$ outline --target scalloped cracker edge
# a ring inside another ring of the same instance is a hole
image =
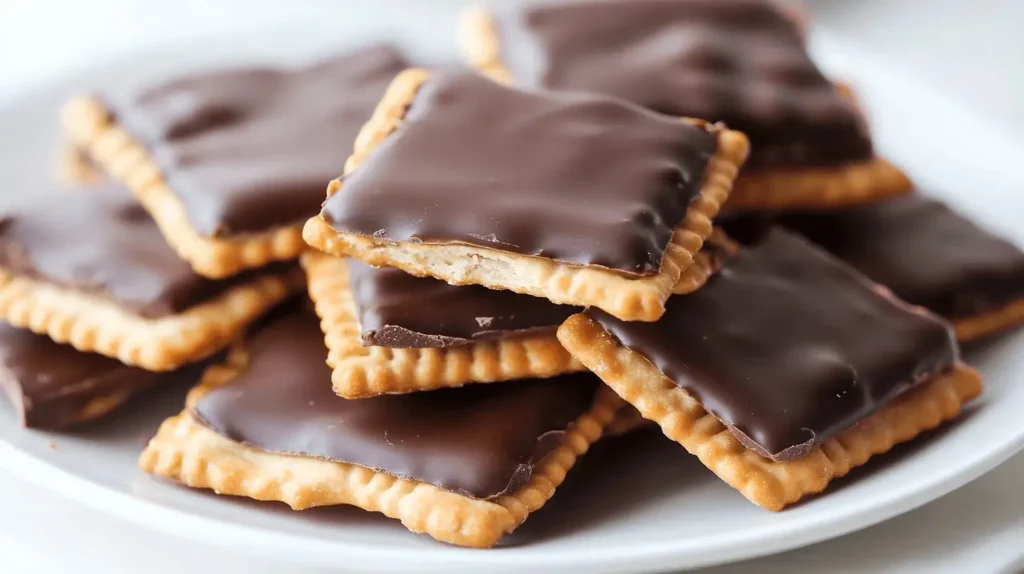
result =
[[[192,226],[184,205],[168,185],[164,175],[144,145],[116,123],[110,111],[95,97],[82,95],[71,98],[62,109],[62,121],[65,137],[113,178],[125,184],[154,219],[171,247],[200,274],[215,279],[228,277],[249,269],[262,267],[274,262],[294,259],[308,248],[301,238],[301,225],[284,226],[264,232],[221,238],[199,235]]]
[[[697,120],[684,120],[716,134],[717,149],[705,168],[701,192],[691,203],[684,219],[676,230],[666,248],[659,272],[651,276],[635,277],[601,267],[572,265],[548,259],[460,243],[437,244],[390,240],[336,231],[318,214],[306,223],[303,236],[311,246],[330,254],[355,258],[376,266],[393,266],[417,276],[431,276],[456,285],[475,284],[546,298],[560,304],[597,307],[623,320],[655,321],[663,314],[665,302],[675,287],[679,292],[679,280],[712,230],[712,220],[728,197],[734,179],[747,154],[748,146],[745,135]],[[371,118],[358,134],[353,155],[346,161],[345,174],[351,173],[377,145],[401,124],[407,108],[430,73],[414,67],[400,73],[391,84]],[[329,197],[344,187],[340,180],[333,180],[328,188]]]
[[[15,326],[48,336],[56,342],[70,345],[81,351],[101,354],[152,371],[169,371],[207,357],[223,348],[250,323],[288,296],[302,289],[304,279],[301,270],[297,268],[284,273],[257,276],[252,281],[229,288],[214,298],[174,315],[158,318],[144,318],[102,298],[16,275],[0,267],[0,318]]]
[[[533,335],[502,340],[476,342],[463,347],[441,348],[392,348],[363,345],[345,259],[319,253],[306,253],[299,259],[307,274],[309,295],[320,318],[328,351],[327,362],[332,369],[333,388],[339,396],[352,399],[462,386],[468,383],[486,383],[527,378],[544,378],[587,370],[561,346],[552,330],[549,334]]]
[[[807,457],[789,461],[771,461],[746,448],[721,421],[706,411],[698,401],[667,378],[643,355],[623,346],[599,324],[582,313],[569,318],[558,330],[559,340],[623,399],[634,406],[646,418],[659,424],[666,435],[680,444],[723,480],[753,502],[769,510],[778,511],[806,496],[824,491],[832,480],[867,462],[870,458],[956,417],[966,402],[981,393],[983,385],[980,373],[959,362],[951,372],[936,377],[901,395],[879,410],[811,450]]]
[[[488,500],[476,499],[444,490],[432,484],[399,477],[358,465],[315,458],[271,453],[229,440],[195,421],[187,410],[165,421],[140,457],[139,466],[146,472],[178,481],[190,487],[211,489],[218,494],[246,497],[257,500],[284,502],[297,511],[320,506],[351,505],[399,520],[409,531],[427,534],[440,541],[462,546],[484,548],[492,546],[548,501],[575,462],[599,438],[622,404],[614,393],[602,386],[597,391],[593,405],[568,428],[562,443],[536,467],[529,481],[514,492]],[[192,405],[211,388],[228,382],[238,374],[237,356],[226,363],[209,368],[199,386],[190,393],[187,404]]]
[[[974,316],[955,319],[952,322],[958,340],[962,342],[971,342],[1008,329],[1024,323],[1024,298],[1020,298],[1009,303],[998,309]]]

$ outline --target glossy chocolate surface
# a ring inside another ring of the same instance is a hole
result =
[[[348,260],[347,265],[361,329],[364,345],[404,348],[448,347],[470,344],[476,341],[514,338],[531,335],[550,334],[569,316],[579,311],[577,307],[555,304],[545,299],[475,286],[454,286],[439,280],[416,277],[394,268],[375,268],[354,260]]]
[[[497,13],[502,58],[518,84],[614,95],[663,113],[719,121],[747,134],[751,142],[750,167],[788,165],[831,165],[870,158],[873,152],[870,136],[860,111],[818,69],[806,51],[801,29],[771,0],[586,0],[571,2],[525,2]]]
[[[225,437],[267,451],[320,458],[356,464],[427,483],[474,498],[485,499],[516,490],[528,480],[536,464],[558,445],[565,429],[590,407],[599,381],[591,374],[566,375],[550,379],[534,379],[346,401],[333,394],[322,334],[316,315],[304,310],[276,319],[250,339],[250,367],[240,377],[202,397],[193,413],[199,421]]]
[[[55,343],[48,337],[0,323],[0,385],[15,403],[25,427],[60,430],[83,421],[87,414],[85,410],[92,401],[114,397],[120,394],[133,394],[167,378],[167,373],[158,374],[125,365],[119,361],[95,354],[79,352],[72,347]]]
[[[103,297],[141,316],[155,318],[176,314],[216,296],[231,287],[249,280],[258,272],[247,273],[227,280],[213,280],[200,276],[168,246],[164,237],[153,220],[124,187],[117,183],[106,182],[89,187],[36,191],[30,205],[0,212],[0,266],[16,273],[72,290]]]
[[[102,96],[119,123],[146,146],[159,165],[171,189],[186,208],[191,225],[199,235],[222,237],[269,231],[279,227],[297,225],[317,213],[329,181],[340,174],[360,128],[368,120],[392,78],[409,64],[393,47],[373,46],[303,69],[252,68],[220,71],[187,77],[125,93],[106,94]]]
[[[1024,296],[1024,253],[1014,245],[980,228],[942,203],[916,193],[843,211],[803,213],[780,217],[778,222],[804,235],[877,282],[887,286],[902,299],[925,307],[942,316],[957,319],[993,311]]]
[[[813,448],[870,414],[907,389],[951,368],[959,353],[949,326],[934,316],[912,308],[884,294],[877,286],[800,238],[774,229],[758,244],[729,259],[722,271],[694,294],[669,298],[665,315],[656,323],[621,322],[596,309],[586,311],[625,346],[646,356],[663,374],[696,398],[748,446],[763,455],[780,460],[800,458]]]
[[[321,214],[338,231],[392,240],[468,244],[581,265],[593,265],[641,275],[657,273],[670,238],[701,189],[704,170],[717,145],[715,133],[605,96],[526,91],[503,86],[471,72],[449,71],[431,75],[416,95],[401,125],[391,134],[344,180],[341,190],[326,201]]]

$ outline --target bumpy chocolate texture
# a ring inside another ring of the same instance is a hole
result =
[[[563,90],[575,90],[614,95],[666,114],[719,121],[746,134],[752,143],[748,168],[789,164],[826,166],[871,158],[873,152],[868,128],[856,105],[843,96],[818,69],[805,49],[802,31],[772,0],[588,0],[577,2],[530,2],[497,14],[502,59],[517,84]]]
[[[917,193],[898,198],[841,211],[787,215],[779,219],[779,223],[804,235],[874,280],[892,289],[900,298],[952,319],[960,319],[993,311],[1024,296],[1024,254],[1016,246],[983,230],[942,203]]]
[[[152,373],[100,355],[79,352],[72,347],[58,344],[47,337],[0,323],[0,385],[12,399],[25,427],[61,430],[107,412],[112,405],[105,405],[100,411],[89,407],[96,401],[123,402],[128,396],[168,379],[168,373]]]
[[[725,423],[743,443],[764,456],[779,460],[801,458],[811,449],[883,406],[905,390],[951,368],[959,354],[950,327],[939,319],[886,296],[874,284],[797,236],[774,229],[758,244],[729,259],[720,273],[694,294],[669,298],[665,315],[656,323],[621,322],[596,309],[586,311],[625,346],[646,356],[668,378],[698,399],[706,409]]]
[[[350,259],[347,264],[354,298],[365,345],[404,348],[449,347],[471,344],[475,341],[513,338],[530,335],[551,334],[569,316],[579,311],[577,307],[554,304],[545,299],[475,286],[455,286],[430,278],[419,278],[393,268],[375,268]]]
[[[0,212],[0,266],[10,271],[65,288],[105,298],[142,316],[152,318],[175,314],[215,296],[232,286],[251,278],[251,273],[218,282],[200,276],[170,248],[154,221],[125,188],[118,183],[104,183],[92,188],[35,192],[30,206]]]
[[[281,317],[254,335],[247,346],[251,358],[247,370],[237,379],[204,395],[192,413],[200,423],[228,438],[270,452],[307,456],[361,465],[391,474],[430,483],[447,490],[480,499],[492,498],[515,490],[528,480],[535,466],[559,444],[565,429],[591,406],[599,381],[589,373],[417,393],[356,400],[341,399],[332,392],[323,339],[316,316],[307,310]]]
[[[343,181],[341,190],[326,200],[321,214],[335,230],[392,240],[468,244],[582,265],[594,265],[639,275],[657,274],[667,245],[701,187],[705,166],[716,150],[716,136],[708,131],[618,100],[596,95],[531,92],[503,86],[471,72],[452,71],[433,74],[417,93],[401,125]]]
[[[297,225],[317,213],[329,181],[337,176],[345,159],[352,151],[357,132],[369,118],[389,83],[408,63],[393,47],[376,45],[305,69],[293,70],[269,68],[240,69],[193,76],[128,93],[109,93],[102,96],[119,123],[152,153],[171,189],[185,206],[192,227],[199,235],[221,237],[265,231],[284,226]]]

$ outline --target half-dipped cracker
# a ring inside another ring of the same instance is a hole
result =
[[[200,273],[211,278],[221,278],[277,261],[293,259],[306,249],[300,234],[303,221],[318,212],[325,184],[337,175],[339,159],[349,155],[359,129],[367,120],[392,78],[409,64],[390,46],[373,46],[303,69],[248,68],[225,70],[170,80],[132,91],[120,91],[75,97],[63,109],[63,123],[67,138],[115,178],[128,186],[152,215],[172,247]]]
[[[744,136],[716,125],[678,120],[606,96],[519,90],[467,71],[428,72],[412,68],[397,77],[358,139],[343,178],[331,183],[321,214],[308,221],[303,237],[321,251],[399,268],[418,276],[432,276],[454,284],[476,284],[546,298],[556,303],[598,307],[627,320],[656,321],[673,286],[697,254],[747,152]]]
[[[350,504],[400,520],[405,527],[454,545],[490,547],[549,499],[575,461],[598,439],[622,402],[589,372],[499,385],[484,385],[350,401],[336,397],[329,387],[330,370],[324,363],[326,351],[316,317],[306,310],[280,318],[252,336],[241,356],[211,370],[189,397],[187,411],[166,421],[140,458],[143,470],[223,494],[283,502],[298,510],[318,506]]]
[[[791,7],[774,0],[584,0],[572,2],[545,1],[518,3],[501,12],[479,7],[469,9],[461,21],[461,44],[470,63],[496,79],[528,87],[591,92],[616,96],[666,114],[720,121],[750,137],[751,157],[736,181],[727,209],[777,209],[850,205],[908,191],[910,183],[900,170],[875,155],[867,123],[850,90],[835,85],[821,73],[806,51],[802,20]]]
[[[626,323],[593,309],[572,317],[558,330],[559,341],[621,396],[719,476],[754,503],[777,511],[809,494],[823,491],[831,481],[878,454],[956,416],[965,402],[982,392],[979,373],[959,362],[956,342],[948,325],[921,308],[908,306],[848,267],[798,237],[774,229],[760,244],[737,252],[699,292],[670,299],[664,317],[657,323]]]
[[[55,343],[48,337],[0,323],[0,387],[6,392],[17,412],[23,426],[30,428],[65,430],[76,425],[102,417],[122,405],[135,395],[152,387],[174,382],[187,380],[191,376],[193,385],[198,379],[200,371],[192,366],[170,373],[155,373],[127,365],[113,359],[90,353],[83,353],[71,347]]]
[[[0,213],[0,318],[16,326],[29,329],[84,352],[94,352],[152,371],[172,370],[215,353],[253,320],[290,294],[302,288],[303,276],[297,265],[277,266],[219,281],[200,276],[167,245],[155,222],[121,184],[105,183],[80,192],[38,191],[29,206]]]
[[[775,220],[815,242],[877,282],[888,287],[900,298],[910,303],[922,306],[951,321],[960,341],[970,341],[1024,322],[1024,255],[1018,247],[982,229],[943,203],[920,194],[914,194],[840,211],[804,212],[788,214]]]

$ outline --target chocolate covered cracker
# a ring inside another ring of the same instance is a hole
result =
[[[794,213],[776,220],[781,224],[804,235],[877,282],[890,288],[901,299],[927,308],[951,321],[961,341],[976,339],[1024,321],[1024,253],[1014,245],[984,230],[940,202],[916,193],[902,197],[841,211]]]
[[[664,317],[657,323],[626,323],[594,308],[571,318],[559,329],[559,338],[570,351],[646,417],[659,423],[666,434],[700,457],[703,463],[757,504],[775,510],[825,488],[829,481],[883,451],[955,416],[963,404],[982,390],[980,376],[959,362],[957,346],[949,326],[922,309],[902,303],[862,276],[795,236],[774,229],[759,243],[732,256],[706,286],[693,294],[670,299]]]
[[[366,122],[391,79],[408,64],[396,50],[388,46],[373,46],[303,69],[249,68],[193,75],[129,92],[108,93],[74,98],[64,109],[64,127],[70,139],[117,179],[128,185],[155,219],[173,248],[202,275],[219,278],[276,261],[296,258],[304,248],[300,225],[320,208],[326,184],[338,174],[339,159],[350,155],[359,128]]]
[[[808,54],[801,27],[790,9],[773,0],[587,0],[570,2],[547,1],[523,3],[502,11],[474,8],[464,16],[461,35],[464,50],[472,64],[499,79],[523,86],[560,90],[592,92],[616,96],[668,115],[721,121],[751,138],[751,158],[737,182],[728,206],[737,209],[759,209],[850,204],[906,191],[909,182],[895,167],[875,157],[866,122],[849,89],[838,88],[821,73]]]
[[[475,284],[537,296],[568,305],[593,305],[628,320],[655,320],[661,314],[665,300],[694,259],[746,153],[745,137],[709,124],[682,122],[605,96],[527,91],[504,86],[470,72],[429,73],[414,68],[398,76],[360,137],[343,178],[333,183],[320,215],[308,221],[303,237],[312,245],[328,253],[355,258],[374,265],[392,265],[415,275],[429,275],[454,284]]]
[[[336,394],[349,399],[460,386],[469,383],[485,383],[533,377],[545,377],[585,370],[558,342],[554,333],[560,322],[580,309],[557,305],[543,299],[475,286],[455,286],[430,278],[417,278],[395,268],[374,268],[358,262],[318,253],[303,254],[302,263],[308,275],[309,292],[321,321],[328,352],[327,362],[333,369],[331,378]]]
[[[153,373],[100,355],[80,352],[69,346],[57,344],[47,337],[0,323],[0,384],[16,408],[23,427],[55,430],[64,430],[79,424],[102,417],[120,406],[134,395],[168,379],[172,375]]]
[[[244,326],[301,286],[301,272],[293,266],[279,266],[219,281],[200,276],[167,245],[155,222],[124,187],[110,182],[88,189],[35,192],[32,205],[0,214],[0,318],[12,324],[40,333],[85,352],[95,352],[153,371],[171,370],[210,355],[225,346]]]
[[[573,464],[601,434],[621,403],[590,374],[575,374],[547,380],[531,379],[508,385],[490,385],[360,400],[339,399],[329,389],[330,370],[324,363],[325,351],[316,317],[305,311],[278,319],[251,337],[242,356],[209,371],[201,385],[190,394],[186,411],[166,422],[141,457],[142,468],[197,488],[212,488],[218,493],[285,502],[296,509],[348,503],[401,520],[407,528],[455,545],[489,547],[547,501]]]
[[[450,348],[470,345],[474,342],[515,339],[537,335],[554,336],[557,327],[569,316],[581,310],[577,307],[556,304],[544,299],[476,286],[456,286],[429,278],[416,277],[392,267],[372,267],[356,260],[346,261],[331,257],[331,261],[347,268],[352,295],[364,345],[394,348]]]

